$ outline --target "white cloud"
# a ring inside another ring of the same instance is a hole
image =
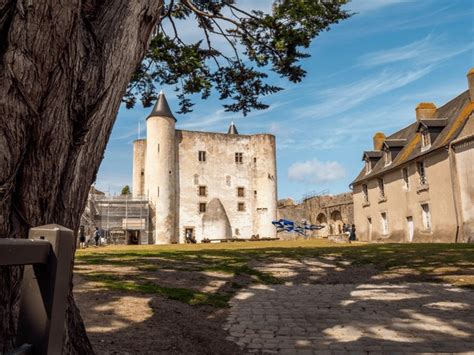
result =
[[[348,9],[359,14],[363,14],[369,12],[379,10],[386,7],[405,2],[408,0],[352,0],[347,6]]]
[[[370,75],[360,80],[344,85],[325,90],[319,93],[318,103],[313,105],[309,105],[296,111],[296,116],[300,119],[310,117],[313,119],[318,119],[333,116],[347,111],[355,107],[372,98],[404,86],[423,77],[428,74],[433,70],[433,66],[427,66],[416,69],[403,71],[393,71],[385,70],[375,75]]]
[[[288,175],[289,180],[294,181],[312,184],[316,184],[330,182],[344,178],[346,176],[346,172],[344,168],[340,163],[333,161],[322,162],[316,159],[306,161],[293,163],[289,168]]]
[[[422,39],[402,46],[401,46],[368,53],[360,57],[358,61],[360,65],[369,67],[394,63],[402,61],[410,61],[414,64],[423,65],[440,62],[466,52],[474,48],[473,43],[468,43],[468,44],[458,48],[448,48],[452,46],[441,43],[441,38],[434,38],[431,34]]]

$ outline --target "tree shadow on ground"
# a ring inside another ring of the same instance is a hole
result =
[[[226,327],[230,333],[231,339],[250,349],[277,351],[305,348],[320,351],[371,352],[467,352],[474,351],[474,294],[472,290],[459,288],[446,284],[436,283],[408,282],[404,276],[390,282],[377,280],[377,273],[368,273],[364,283],[361,277],[354,277],[355,268],[330,267],[316,283],[295,284],[294,279],[303,280],[296,269],[292,272],[289,279],[294,280],[282,285],[255,285],[238,294],[231,302],[232,306]],[[335,282],[327,283],[324,280],[344,280],[344,283]]]
[[[240,351],[235,342],[248,351],[275,351],[305,349],[354,352],[437,351],[474,351],[472,331],[474,299],[472,291],[443,284],[425,283],[450,274],[458,277],[473,276],[473,247],[462,245],[425,245],[421,246],[389,245],[363,245],[347,248],[336,246],[309,248],[260,248],[163,252],[157,251],[148,253],[130,252],[88,256],[80,259],[81,272],[117,273],[123,267],[121,278],[170,287],[185,287],[195,291],[229,297],[237,293],[231,302],[231,311],[207,306],[192,306],[144,292],[123,292],[115,290],[96,289],[80,294],[80,287],[76,294],[93,344],[100,353],[217,353],[236,354]],[[130,314],[123,314],[122,308],[131,302],[135,310]],[[139,300],[140,306],[133,304],[130,295]],[[147,314],[145,318],[139,318],[139,312]]]

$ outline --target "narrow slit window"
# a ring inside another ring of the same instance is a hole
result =
[[[206,151],[199,151],[198,154],[198,158],[199,162],[205,162],[206,160]]]

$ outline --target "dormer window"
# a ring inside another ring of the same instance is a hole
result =
[[[423,130],[422,132],[421,130],[421,139],[422,151],[429,149],[431,145],[431,141],[429,132],[427,130]]]
[[[385,166],[387,166],[391,164],[392,162],[392,158],[391,153],[389,149],[385,149],[387,150],[384,150],[384,156]]]
[[[366,174],[370,173],[371,171],[371,164],[368,158],[367,160],[366,158],[365,163],[365,170]]]

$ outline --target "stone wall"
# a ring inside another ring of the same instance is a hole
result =
[[[198,243],[204,238],[225,239],[225,234],[218,238],[217,234],[209,235],[206,231],[211,229],[203,224],[203,217],[208,215],[199,212],[199,203],[206,203],[210,209],[209,202],[215,198],[219,201],[222,211],[208,211],[212,214],[223,215],[230,225],[227,237],[242,238],[249,238],[257,233],[261,237],[274,237],[276,233],[271,222],[276,218],[276,185],[275,140],[274,136],[266,134],[252,135],[233,135],[217,133],[177,130],[176,135],[178,170],[178,225],[179,241],[184,242],[185,231],[192,229]],[[206,151],[206,161],[198,161],[198,151]],[[235,153],[242,153],[242,163],[236,163]],[[205,196],[199,196],[199,186],[205,187],[206,192]],[[239,196],[238,188],[242,188],[243,196]],[[239,210],[239,203],[243,205],[243,210]]]
[[[281,200],[278,203],[278,219],[283,218],[299,223],[306,221],[311,224],[320,225],[324,225],[325,228],[311,233],[312,236],[317,236],[326,237],[330,235],[337,235],[342,233],[342,228],[343,224],[354,224],[354,211],[353,207],[352,192],[335,195],[317,195],[306,199],[299,204],[295,204],[291,199]]]

